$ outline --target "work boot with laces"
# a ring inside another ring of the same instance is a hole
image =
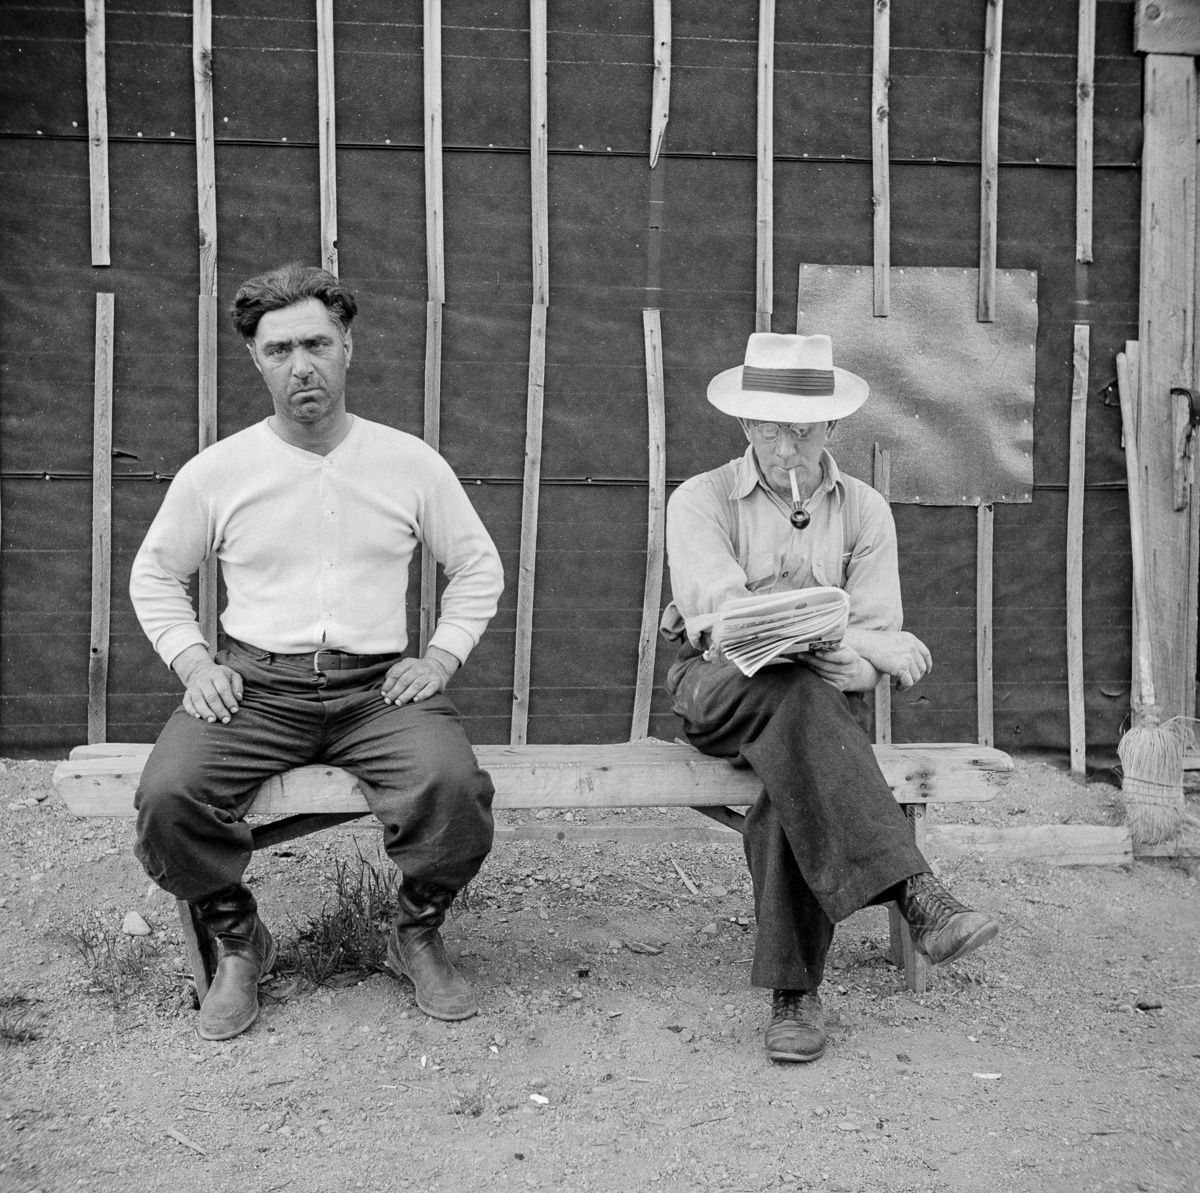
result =
[[[448,957],[439,929],[455,893],[405,884],[398,894],[399,913],[389,938],[386,959],[387,968],[395,975],[408,978],[413,983],[417,1005],[427,1015],[441,1020],[456,1021],[475,1016],[479,1008],[472,991]]]
[[[810,1062],[819,1059],[825,1053],[827,1042],[824,1015],[820,1000],[815,992],[800,990],[774,990],[772,1001],[772,1012],[764,1040],[768,1057],[773,1061],[786,1062]]]
[[[275,942],[258,916],[255,896],[244,886],[238,884],[209,896],[193,905],[196,917],[214,943],[216,958],[216,970],[200,1008],[198,1032],[203,1039],[215,1041],[229,1039],[245,1031],[255,1020],[259,1012],[258,985],[274,966],[277,952]]]
[[[898,902],[901,912],[911,929],[915,946],[933,964],[959,959],[993,939],[998,934],[998,924],[989,917],[962,904],[928,871],[911,876],[902,884]]]

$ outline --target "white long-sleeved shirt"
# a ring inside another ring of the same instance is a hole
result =
[[[220,618],[223,630],[235,638],[273,652],[300,653],[325,647],[363,654],[402,652],[407,644],[405,601],[410,562],[418,544],[425,544],[445,570],[447,581],[431,642],[464,662],[495,612],[503,584],[502,566],[493,542],[448,463],[420,439],[393,428],[355,416],[344,440],[324,457],[291,445],[279,438],[264,420],[205,449],[179,469],[134,561],[129,590],[140,623],[165,664],[204,638],[187,591],[187,581],[210,555],[219,559],[228,599]]]

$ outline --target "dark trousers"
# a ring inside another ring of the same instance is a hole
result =
[[[242,819],[256,787],[267,778],[291,768],[317,762],[345,768],[362,781],[369,806],[382,825],[385,849],[409,884],[453,895],[475,876],[492,846],[492,780],[479,767],[451,702],[444,695],[396,707],[383,702],[380,685],[392,659],[361,668],[314,671],[311,660],[290,659],[225,639],[217,658],[244,677],[244,694],[229,724],[207,723],[177,709],[167,722],[145,766],[135,801],[138,814],[135,852],[153,881],[176,897],[193,902],[240,881],[252,853],[251,831]]]
[[[835,923],[868,904],[891,898],[889,888],[929,866],[914,843],[912,831],[881,773],[860,717],[866,710],[862,697],[843,695],[806,666],[796,664],[770,665],[748,679],[731,662],[710,662],[686,647],[667,678],[689,741],[704,752],[753,769],[763,785],[762,795],[748,812],[744,828],[744,847],[755,893],[757,934],[751,980],[754,985],[777,989],[815,989],[821,981]]]

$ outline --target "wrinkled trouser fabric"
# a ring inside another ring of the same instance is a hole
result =
[[[748,812],[744,827],[744,847],[755,893],[757,933],[751,983],[773,989],[817,989],[836,923],[868,904],[890,898],[889,888],[929,866],[914,843],[911,827],[881,774],[868,736],[856,713],[866,718],[865,700],[843,695],[809,668],[798,664],[768,666],[749,679],[728,661],[709,662],[687,647],[669,672],[667,682],[689,741],[701,751],[753,769],[763,785],[763,793]]]
[[[321,671],[232,640],[223,640],[217,659],[236,670],[244,679],[244,694],[228,725],[197,720],[178,708],[166,724],[144,768],[135,801],[138,815],[135,852],[151,878],[166,891],[191,903],[240,881],[252,853],[251,831],[242,818],[259,783],[287,769],[316,762],[345,768],[362,781],[370,809],[382,824],[385,850],[402,872],[406,883],[453,895],[477,873],[493,844],[492,781],[479,767],[453,705],[444,695],[400,706],[385,704],[379,691],[390,661],[362,669]]]

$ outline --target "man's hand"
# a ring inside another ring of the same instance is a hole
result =
[[[932,669],[932,656],[926,645],[914,635],[906,631],[885,631],[853,629],[847,631],[843,644],[859,653],[880,672],[892,676],[900,688],[910,688]]]
[[[797,661],[811,668],[840,692],[852,692],[865,691],[873,688],[878,679],[879,673],[871,663],[855,650],[843,645],[830,649],[806,652],[797,656]]]
[[[228,724],[238,709],[243,692],[243,680],[240,674],[228,666],[216,663],[208,653],[207,648],[197,644],[184,651],[172,661],[172,666],[185,685],[183,709],[197,719]]]
[[[382,691],[384,702],[391,704],[402,704],[424,700],[443,690],[459,664],[457,658],[445,650],[431,646],[423,658],[402,658],[389,669],[383,681]]]

